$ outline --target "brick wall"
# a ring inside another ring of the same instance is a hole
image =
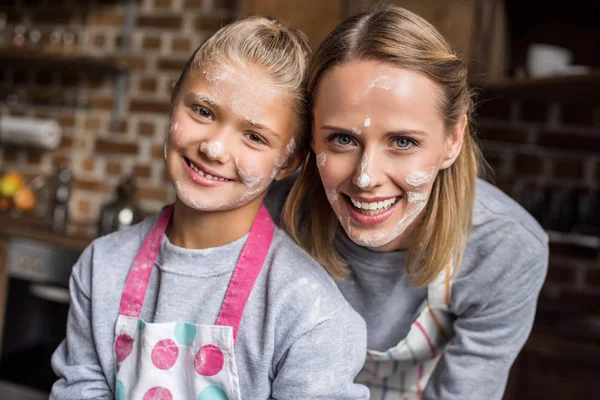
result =
[[[30,178],[39,175],[51,177],[59,164],[68,163],[74,172],[74,189],[69,207],[71,218],[70,231],[92,234],[102,205],[109,201],[120,178],[127,174],[134,174],[138,187],[139,205],[147,212],[153,212],[175,196],[165,176],[162,146],[167,129],[171,87],[192,51],[222,24],[233,18],[233,0],[137,0],[136,26],[126,56],[131,65],[120,127],[114,131],[109,125],[116,81],[114,76],[69,69],[67,65],[58,69],[41,68],[32,63],[25,66],[16,66],[4,61],[0,62],[0,115],[26,116],[57,119],[63,128],[63,137],[59,150],[39,153],[28,150],[0,146],[0,170],[16,169]],[[44,37],[57,28],[74,32],[76,39],[76,51],[80,54],[102,58],[123,57],[120,52],[124,22],[126,15],[123,1],[65,0],[3,0],[0,11],[8,16],[9,31],[17,24],[25,24],[30,29],[39,29]],[[21,102],[33,98],[37,102],[35,106]],[[79,107],[64,107],[75,102]],[[40,99],[47,101],[40,107]]]
[[[519,202],[528,207],[545,228],[551,231],[550,266],[547,279],[542,292],[542,299],[551,301],[600,304],[600,236],[586,225],[589,221],[584,215],[577,218],[577,206],[574,212],[568,211],[586,197],[599,199],[600,175],[600,109],[598,103],[586,98],[561,102],[535,95],[536,88],[532,88],[526,98],[514,97],[499,90],[490,93],[482,92],[478,110],[479,134],[484,152],[495,173],[495,183]]]

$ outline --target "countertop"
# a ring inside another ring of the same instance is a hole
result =
[[[23,214],[16,218],[12,217],[6,213],[0,213],[0,237],[8,238],[15,237],[44,242],[58,247],[82,251],[90,244],[94,238],[71,235],[52,231],[50,225],[33,216]]]

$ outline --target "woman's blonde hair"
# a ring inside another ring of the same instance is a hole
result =
[[[352,60],[372,60],[386,62],[398,67],[423,72],[439,85],[442,94],[439,107],[447,131],[453,130],[464,114],[470,116],[472,105],[471,95],[467,82],[467,67],[464,61],[453,51],[440,33],[430,24],[418,15],[396,6],[387,6],[349,18],[331,32],[316,52],[309,68],[307,90],[310,111],[312,111],[322,78],[335,67]],[[406,269],[414,285],[421,287],[430,283],[444,268],[452,263],[457,268],[460,264],[470,231],[478,171],[482,157],[467,125],[460,154],[451,167],[440,171],[433,184],[431,195],[423,215],[423,219],[412,245],[408,250]],[[334,212],[328,203],[316,165],[315,153],[310,152],[298,178],[288,197],[283,210],[284,223],[291,236],[325,267],[334,278],[343,278],[347,273],[346,263],[333,246],[334,237],[339,223]]]
[[[264,69],[270,78],[274,86],[283,92],[291,94],[298,119],[298,132],[305,136],[309,119],[307,115],[308,111],[306,100],[305,88],[309,58],[311,54],[311,47],[305,34],[300,30],[291,27],[272,17],[254,16],[236,21],[221,28],[204,42],[191,56],[174,86],[172,94],[172,106],[175,107],[181,89],[188,77],[196,73],[208,64],[213,63],[232,63],[243,68],[247,63],[251,63]]]

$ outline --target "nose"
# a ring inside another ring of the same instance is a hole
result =
[[[222,131],[217,134],[207,139],[202,141],[199,146],[199,151],[205,155],[209,160],[214,161],[221,163],[227,163],[230,159],[230,153],[227,144],[226,140],[227,134],[225,131]]]
[[[366,191],[370,190],[378,184],[378,168],[375,162],[375,154],[370,154],[365,150],[362,155],[360,162],[356,169],[352,182],[362,190]]]

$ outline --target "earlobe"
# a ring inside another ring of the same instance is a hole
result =
[[[453,131],[447,136],[446,149],[446,153],[443,161],[439,169],[445,169],[450,167],[456,160],[461,151],[464,138],[466,131],[468,120],[467,116],[463,115]]]

